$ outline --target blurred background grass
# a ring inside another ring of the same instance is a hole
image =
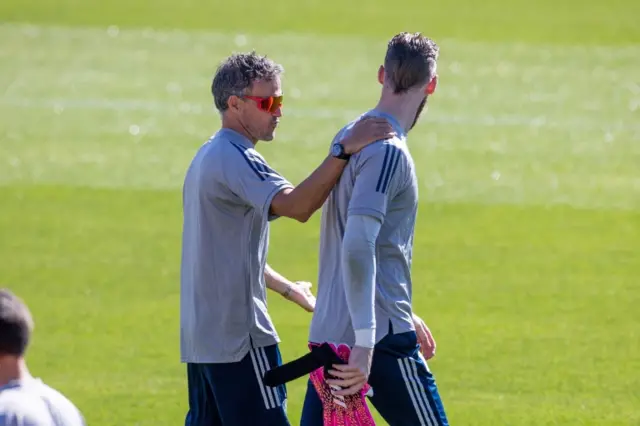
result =
[[[472,0],[457,0],[441,3],[407,0],[394,6],[380,1],[353,0],[347,3],[334,0],[277,0],[268,2],[253,0],[239,2],[188,0],[177,2],[168,0],[148,1],[143,0],[100,2],[93,0],[26,0],[20,1],[10,0],[0,4],[0,16],[9,21],[30,22],[58,25],[71,25],[140,27],[193,29],[260,34],[304,33],[384,37],[409,29],[420,29],[439,39],[450,38],[473,41],[569,43],[580,44],[627,44],[640,42],[637,17],[640,13],[640,4],[631,0],[613,0],[605,2],[584,2],[576,0],[543,0],[534,2],[522,0],[490,0],[479,3]]]

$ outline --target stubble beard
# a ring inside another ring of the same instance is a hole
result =
[[[412,128],[416,125],[423,110],[426,105],[427,101],[427,97],[426,94],[424,98],[422,101],[419,106],[417,110],[416,115],[412,124],[409,130],[414,129]]]

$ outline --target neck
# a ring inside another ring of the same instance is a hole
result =
[[[6,385],[10,382],[23,380],[31,377],[25,364],[24,358],[13,356],[7,356],[0,358],[0,387]]]
[[[405,131],[408,132],[415,120],[417,111],[424,98],[424,94],[421,92],[411,92],[400,94],[394,94],[385,88],[384,88],[380,99],[376,107],[376,110],[391,115],[396,118]]]
[[[254,144],[254,147],[257,143],[257,139],[252,136],[249,132],[247,128],[238,121],[230,118],[224,115],[222,117],[222,128],[230,129],[244,136]]]

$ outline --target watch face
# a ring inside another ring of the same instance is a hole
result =
[[[333,156],[337,156],[341,155],[342,151],[341,146],[338,144],[334,144],[333,146],[332,144],[331,152]]]

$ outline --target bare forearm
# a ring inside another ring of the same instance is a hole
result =
[[[328,156],[318,168],[306,179],[301,184],[294,188],[292,192],[297,202],[305,203],[305,207],[313,213],[321,207],[324,203],[339,179],[347,164],[347,161]]]
[[[286,297],[291,290],[293,283],[277,272],[267,264],[265,267],[265,271],[264,274],[267,288],[280,294]]]
[[[274,197],[271,203],[271,212],[276,215],[289,217],[305,223],[317,209],[322,206],[344,170],[348,161],[329,155],[322,163],[310,176],[294,189],[283,190]],[[393,128],[386,119],[368,117],[355,124],[340,142],[336,147],[342,146],[345,154],[349,155],[357,152],[369,143],[391,137],[395,134]]]
[[[302,222],[306,222],[324,203],[339,179],[347,163],[347,161],[328,156],[314,172],[296,187],[292,189],[283,191],[275,197],[272,206],[273,212],[279,215],[293,218]]]

